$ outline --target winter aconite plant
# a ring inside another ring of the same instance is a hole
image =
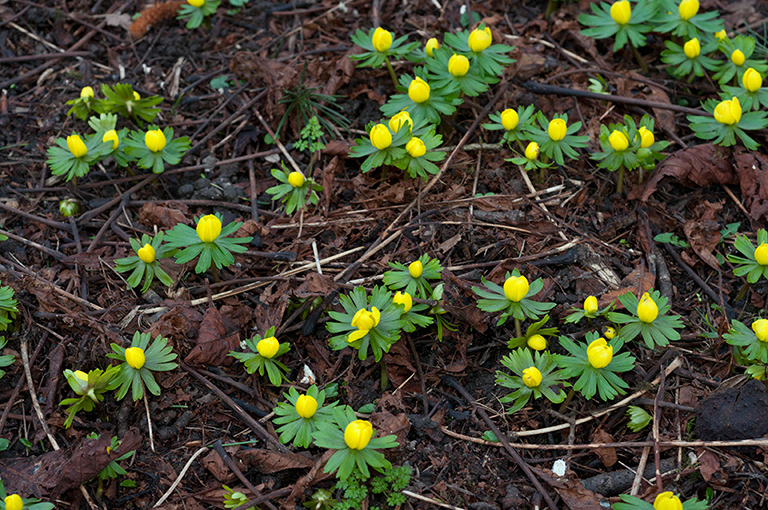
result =
[[[302,209],[308,202],[314,205],[318,204],[319,199],[317,192],[324,189],[311,178],[306,178],[301,172],[295,171],[290,171],[283,165],[282,169],[271,169],[271,175],[281,183],[277,185],[269,188],[265,191],[272,196],[272,200],[281,200],[285,205],[285,211],[287,215],[291,215],[296,211]]]
[[[104,400],[104,393],[117,387],[112,384],[115,377],[120,371],[120,366],[112,366],[104,370],[97,369],[91,370],[87,373],[79,370],[73,372],[67,369],[63,372],[66,379],[71,388],[79,397],[77,398],[70,398],[62,400],[59,405],[66,406],[70,406],[65,410],[68,414],[64,424],[65,428],[70,427],[78,411],[82,410],[86,412],[92,411],[96,405]]]
[[[749,239],[745,235],[737,236],[734,245],[735,249],[743,256],[731,255],[727,255],[728,261],[736,265],[734,272],[734,276],[746,276],[747,282],[751,284],[757,282],[762,276],[768,280],[768,232],[764,229],[759,229],[756,234],[757,246],[756,248]]]
[[[538,399],[543,395],[553,403],[561,403],[566,397],[563,387],[567,385],[564,381],[551,354],[535,351],[532,356],[530,349],[520,348],[501,359],[501,363],[510,371],[511,375],[501,371],[496,371],[496,384],[515,390],[499,400],[503,403],[514,403],[507,410],[508,414],[513,414],[524,407],[531,397]]]
[[[411,296],[423,299],[431,299],[433,291],[432,286],[429,280],[439,280],[441,277],[442,267],[439,261],[424,253],[416,260],[412,262],[407,266],[399,262],[391,262],[390,266],[392,269],[384,273],[384,284],[392,290],[403,290]]]
[[[111,143],[102,141],[101,137],[93,136],[85,140],[75,131],[65,139],[59,137],[55,141],[55,145],[50,147],[47,152],[49,157],[46,161],[53,175],[65,175],[67,181],[86,175],[93,164],[100,160],[101,156],[111,150]]]
[[[543,303],[532,300],[531,297],[539,293],[543,288],[543,280],[539,278],[530,284],[525,276],[520,275],[519,271],[515,269],[510,273],[506,273],[505,281],[502,287],[481,277],[482,282],[486,288],[473,287],[472,290],[482,299],[478,299],[478,306],[481,310],[491,313],[502,312],[496,325],[502,325],[511,315],[516,321],[517,337],[522,336],[519,325],[519,321],[528,318],[536,320],[554,307],[556,303]]]
[[[134,402],[145,396],[145,388],[153,395],[160,395],[161,391],[160,387],[154,379],[153,372],[174,370],[178,366],[174,361],[177,356],[172,350],[172,346],[168,345],[168,340],[160,335],[157,336],[150,346],[151,337],[150,333],[141,333],[136,331],[128,349],[112,342],[111,347],[114,352],[106,355],[121,362],[119,373],[115,376],[114,385],[117,389],[117,399],[122,400],[130,389]]]
[[[631,315],[617,312],[612,312],[608,314],[607,318],[616,324],[622,325],[617,339],[619,346],[641,335],[647,346],[652,349],[656,346],[664,347],[671,341],[680,340],[680,335],[677,330],[684,328],[680,316],[676,315],[666,315],[671,310],[667,298],[662,296],[659,291],[644,292],[639,300],[630,292],[620,295],[618,299]]]
[[[508,348],[513,349],[526,346],[535,351],[542,351],[546,349],[548,344],[547,337],[555,336],[558,332],[557,327],[551,327],[547,328],[543,327],[549,320],[549,315],[547,314],[540,320],[533,323],[527,328],[526,332],[523,336],[511,338],[508,342]]]
[[[752,361],[758,361],[764,363],[768,363],[768,319],[761,318],[753,321],[750,327],[737,320],[733,320],[731,324],[731,329],[723,335],[728,344],[736,346],[739,348],[744,357]]]
[[[258,371],[260,376],[264,376],[265,370],[272,385],[276,386],[280,386],[288,369],[285,365],[275,359],[291,350],[288,342],[280,343],[275,336],[275,327],[273,326],[266,331],[263,338],[258,334],[244,342],[251,352],[242,352],[230,351],[229,355],[241,361],[245,366],[247,373],[252,374]]]
[[[542,112],[538,112],[536,116],[540,128],[532,126],[530,133],[530,139],[539,144],[540,151],[560,165],[564,165],[564,155],[577,160],[579,156],[576,148],[585,148],[589,137],[577,135],[582,125],[579,121],[567,126],[568,114],[556,114],[552,120],[548,121]]]
[[[173,128],[167,127],[161,130],[156,126],[151,126],[146,132],[132,131],[125,142],[126,146],[125,153],[137,160],[138,167],[146,169],[152,169],[153,173],[163,173],[166,164],[173,165],[178,164],[183,156],[190,148],[189,138],[185,136],[173,140]]]
[[[142,294],[150,288],[155,276],[165,285],[169,287],[173,286],[173,280],[160,266],[158,261],[163,258],[172,256],[177,250],[162,244],[164,234],[160,232],[153,238],[143,233],[141,240],[129,239],[131,246],[136,254],[125,258],[115,259],[115,270],[120,273],[132,271],[126,282],[130,287],[137,287],[143,278],[144,284],[141,289]]]
[[[591,3],[592,14],[579,14],[578,21],[589,28],[582,30],[581,34],[598,39],[608,38],[615,36],[614,51],[618,51],[628,43],[635,49],[646,45],[646,34],[652,30],[652,26],[649,22],[656,13],[656,7],[655,2],[639,1],[634,6],[627,0],[620,0],[612,3],[605,2]]]
[[[318,389],[316,385],[311,385],[305,394],[300,394],[295,388],[291,387],[288,392],[283,394],[288,402],[281,402],[275,407],[274,411],[277,416],[273,421],[276,425],[281,425],[276,430],[279,435],[280,442],[284,444],[292,440],[294,446],[308,448],[312,443],[312,434],[317,431],[320,423],[333,420],[333,410],[338,403],[334,402],[324,407],[327,392]]]
[[[768,127],[768,114],[764,111],[752,111],[743,113],[741,105],[737,97],[719,102],[713,99],[706,101],[703,106],[704,110],[713,114],[713,117],[708,117],[693,115],[687,115],[691,130],[693,130],[697,137],[706,140],[713,140],[713,143],[726,147],[737,144],[736,137],[742,142],[745,147],[751,150],[757,150],[759,146],[758,142],[748,135],[745,131],[752,130],[758,130]]]
[[[186,28],[191,29],[198,28],[203,22],[206,17],[214,14],[220,4],[220,0],[187,0],[187,4],[182,4],[179,9],[177,19],[186,21]]]
[[[52,503],[46,503],[42,502],[37,498],[23,498],[18,494],[7,494],[2,479],[0,479],[0,509],[5,510],[53,510],[56,506]]]
[[[695,497],[683,502],[674,493],[667,491],[657,495],[653,504],[647,502],[637,497],[624,494],[620,495],[622,502],[616,503],[612,506],[612,510],[706,510],[710,507],[707,501],[698,501]]]
[[[366,51],[362,53],[349,56],[349,59],[359,61],[358,67],[362,67],[369,66],[375,68],[379,67],[383,64],[386,64],[393,82],[396,87],[397,83],[394,71],[388,57],[405,58],[418,46],[418,42],[410,43],[406,43],[407,36],[403,36],[399,38],[395,39],[392,33],[381,27],[376,28],[371,28],[367,34],[359,29],[356,32],[351,38],[354,43],[361,47]]]

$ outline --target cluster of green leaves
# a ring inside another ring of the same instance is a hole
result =
[[[109,386],[117,389],[117,399],[123,399],[131,389],[132,400],[136,401],[145,396],[145,389],[156,396],[161,394],[161,390],[154,378],[153,372],[174,370],[178,365],[174,361],[178,356],[172,352],[172,346],[168,344],[168,339],[158,334],[150,345],[151,337],[150,333],[143,333],[136,331],[128,348],[112,343],[111,347],[114,352],[107,354],[107,357],[120,361],[119,370]],[[141,367],[133,366],[126,357],[126,350],[135,348],[141,349],[145,358]]]
[[[0,286],[0,331],[6,331],[18,313],[18,302],[14,297],[14,291],[11,287],[5,286]],[[11,366],[14,362],[15,356],[11,354],[7,355],[0,355],[0,379],[6,374],[2,369]],[[3,349],[7,344],[6,336],[0,336],[0,349]]]
[[[664,347],[671,341],[680,340],[679,330],[683,328],[680,315],[667,315],[671,307],[668,303],[668,298],[662,296],[659,291],[655,290],[649,293],[657,308],[657,316],[650,322],[643,321],[638,313],[639,299],[633,294],[629,292],[619,295],[619,300],[629,314],[618,312],[610,312],[607,318],[617,325],[622,325],[619,334],[615,340],[618,347],[640,335],[643,339],[648,348],[652,349],[656,346]]]
[[[250,352],[244,352],[230,351],[229,355],[239,360],[245,365],[246,371],[250,374],[258,372],[261,377],[266,373],[271,383],[276,386],[280,386],[285,378],[285,373],[289,370],[286,366],[274,358],[286,353],[290,350],[290,344],[287,342],[281,342],[277,351],[273,356],[269,357],[263,356],[259,351],[257,347],[260,341],[266,338],[274,337],[276,327],[273,326],[268,329],[263,337],[258,333],[253,337],[244,342]]]
[[[531,299],[543,289],[543,281],[540,277],[531,283],[525,296],[517,302],[508,298],[503,287],[481,277],[481,281],[486,288],[472,287],[472,289],[480,298],[477,303],[478,307],[482,310],[491,313],[502,312],[497,322],[497,326],[503,325],[510,316],[518,320],[530,319],[537,320],[554,307],[556,303],[543,303]],[[516,269],[505,274],[505,282],[510,278],[521,278],[520,272]]]
[[[220,0],[188,0],[188,2],[181,5],[178,11],[177,19],[186,22],[186,28],[191,29],[195,29],[199,27],[207,17],[215,13],[221,2]],[[230,0],[230,3],[239,8],[244,2],[233,2]]]
[[[289,171],[283,162],[281,169],[272,169],[271,174],[280,184],[269,188],[265,191],[272,196],[272,200],[281,200],[285,205],[285,211],[287,215],[291,215],[296,211],[302,209],[308,203],[317,206],[319,199],[317,192],[323,191],[322,186],[316,182],[311,177],[307,178],[302,176],[302,184],[299,186],[294,186],[291,181],[291,176],[294,172]]]
[[[496,372],[496,384],[515,390],[499,400],[503,403],[514,403],[506,409],[509,414],[513,414],[524,407],[531,397],[538,399],[543,395],[552,403],[560,403],[566,398],[566,394],[562,389],[569,384],[563,381],[561,370],[557,370],[557,364],[553,356],[546,352],[542,353],[536,350],[532,356],[530,349],[519,348],[502,358],[501,363],[510,371],[511,375],[501,371]],[[538,384],[532,385],[524,381],[524,370],[535,367],[542,380]]]
[[[56,506],[52,503],[41,502],[39,498],[21,498],[23,509],[28,510],[53,510]],[[5,510],[5,499],[9,496],[6,491],[2,480],[0,477],[0,509]]]
[[[333,505],[334,510],[356,510],[362,507],[365,500],[371,494],[381,496],[383,507],[371,503],[370,510],[380,510],[384,508],[398,508],[406,503],[407,498],[401,491],[406,488],[411,479],[412,471],[411,466],[401,466],[388,469],[381,475],[374,475],[367,479],[356,473],[343,480],[339,480],[334,487],[334,490],[339,490],[343,496],[342,500]]]

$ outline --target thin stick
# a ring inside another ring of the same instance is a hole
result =
[[[287,151],[281,141],[277,138],[276,138],[275,134],[260,113],[258,109],[254,108],[253,110],[259,121],[268,133],[273,139],[278,147],[285,157],[289,162],[294,169],[296,171],[303,175],[303,173],[296,163]]]
[[[172,493],[180,483],[188,470],[196,458],[200,456],[204,452],[208,451],[208,447],[202,447],[195,452],[185,465],[170,487],[163,495],[153,506],[153,508],[159,507]]]
[[[149,434],[150,446],[153,453],[156,453],[154,445],[153,437],[152,424],[148,402],[146,395],[146,390],[143,396],[143,401],[144,401],[147,420]]]
[[[649,447],[645,447],[642,452],[640,460],[637,468],[635,477],[631,488],[630,495],[635,496],[638,494],[639,490],[643,477],[643,475],[647,461],[651,448]]]
[[[660,372],[660,381],[655,400],[654,401],[654,409],[652,430],[654,446],[654,458],[656,473],[656,483],[659,490],[661,493],[663,490],[663,483],[661,479],[660,460],[660,448],[658,444],[659,438],[659,424],[660,420],[659,407],[659,401],[663,398],[663,394],[665,385],[665,373],[662,369]]]
[[[441,502],[407,490],[402,490],[401,493],[412,498],[439,506],[445,508],[453,510],[466,510],[462,508]]]

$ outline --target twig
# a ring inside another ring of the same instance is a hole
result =
[[[157,502],[153,505],[153,509],[159,507],[173,492],[182,480],[188,470],[196,458],[200,456],[204,452],[208,451],[208,447],[202,447],[198,450],[197,450],[187,462],[179,474],[169,488]]]
[[[148,402],[146,395],[146,390],[143,396],[146,414],[150,442],[151,452],[156,453],[154,445],[152,423]]]
[[[2,416],[0,416],[0,434],[1,434],[7,419],[9,417],[10,411],[19,395],[23,386],[25,380],[24,378],[20,378],[13,392],[7,402],[7,405],[3,412]],[[34,363],[48,337],[49,333],[48,331],[44,331],[42,336],[31,357],[30,363]]]
[[[465,510],[463,508],[448,504],[442,502],[407,490],[401,490],[402,494],[413,498],[445,508],[453,510]]]
[[[285,157],[289,162],[294,169],[296,171],[303,175],[303,173],[296,163],[287,151],[281,141],[277,138],[276,138],[275,134],[270,127],[266,122],[261,114],[257,108],[254,108],[254,112],[257,117],[259,121],[268,133],[273,139],[278,147]]]
[[[659,424],[660,420],[659,407],[659,402],[663,397],[665,385],[665,370],[660,370],[660,381],[656,396],[654,401],[652,430],[654,446],[654,459],[656,471],[656,483],[660,492],[663,491],[660,464],[660,448],[658,444],[659,438]]]
[[[63,261],[67,256],[55,250],[54,250],[39,244],[33,241],[28,240],[22,237],[2,229],[0,229],[0,234],[4,235],[8,237],[40,251],[49,255],[58,261]]]
[[[640,460],[637,468],[635,477],[630,491],[630,495],[635,496],[638,494],[640,486],[641,485],[647,461],[651,448],[649,447],[645,447],[642,452]],[[659,444],[656,441],[655,444]]]
[[[262,496],[260,492],[244,475],[232,458],[226,452],[222,444],[221,439],[217,439],[212,446],[222,460],[226,465],[249,490],[258,498]],[[269,501],[264,501],[263,504],[272,510],[277,510],[275,506]]]

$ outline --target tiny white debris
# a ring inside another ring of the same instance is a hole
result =
[[[552,471],[556,476],[560,477],[564,476],[566,471],[567,465],[565,461],[561,459],[557,459],[553,464]]]
[[[339,2],[339,3],[337,7],[340,12],[344,14],[348,13],[349,9],[344,2]]]
[[[303,366],[303,373],[302,377],[299,382],[300,384],[305,385],[310,385],[315,384],[316,380],[315,374],[312,371],[305,363]]]
[[[147,75],[148,75],[152,72],[152,68],[143,63],[142,62],[142,66],[143,72]]]
[[[247,344],[245,339],[240,341],[240,345],[241,349],[245,350],[247,348]]]
[[[278,154],[273,154],[265,156],[265,160],[270,163],[274,164],[279,162],[280,160],[280,155]]]
[[[462,4],[460,8],[460,15],[464,15],[465,14],[467,9],[466,8],[466,4]]]

